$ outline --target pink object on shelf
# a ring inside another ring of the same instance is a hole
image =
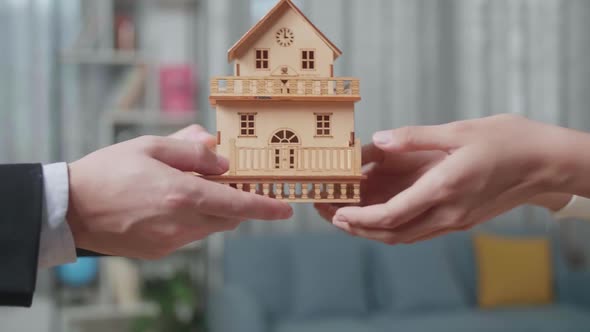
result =
[[[196,85],[193,73],[193,68],[189,65],[166,65],[160,67],[160,94],[162,111],[169,113],[185,113],[194,111],[194,102],[196,89]]]

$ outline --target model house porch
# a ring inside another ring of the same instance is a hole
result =
[[[284,129],[278,132],[267,147],[240,147],[236,145],[236,139],[230,139],[229,150],[230,170],[226,175],[209,178],[241,190],[274,198],[300,202],[311,201],[348,202],[360,200],[360,182],[363,178],[361,171],[361,144],[357,138],[349,147],[306,147],[299,145],[300,140],[292,131]]]

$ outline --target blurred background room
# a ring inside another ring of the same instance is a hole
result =
[[[155,262],[117,258],[84,258],[73,264],[39,272],[33,309],[0,308],[0,331],[128,331],[132,332],[179,331],[251,332],[458,331],[590,331],[590,225],[576,220],[557,222],[544,210],[524,206],[500,217],[476,230],[410,246],[391,247],[344,236],[322,221],[311,205],[297,205],[292,220],[272,223],[247,222],[234,232],[217,235],[186,247],[167,258]],[[98,148],[145,134],[167,134],[196,122],[215,132],[215,115],[208,101],[210,76],[232,75],[232,65],[226,62],[226,51],[275,4],[278,0],[0,0],[0,163],[73,161]],[[334,75],[359,77],[363,100],[356,105],[356,133],[362,142],[369,142],[374,131],[409,125],[432,124],[513,112],[538,120],[590,132],[590,0],[295,0],[297,7],[345,53],[336,62]],[[531,301],[530,305],[511,306],[509,292],[528,285],[490,284],[478,274],[487,265],[500,266],[498,273],[527,264],[535,281],[544,270],[552,285],[549,300]],[[532,239],[547,241],[551,253],[544,263],[532,264],[520,248]],[[503,301],[482,306],[481,291],[487,287]],[[503,237],[480,237],[482,232]]]

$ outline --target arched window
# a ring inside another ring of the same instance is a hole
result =
[[[297,144],[299,143],[299,139],[295,133],[290,130],[286,129],[284,129],[277,131],[273,136],[271,140],[272,145],[273,144]]]

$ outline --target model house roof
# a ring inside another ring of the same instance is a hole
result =
[[[342,51],[336,46],[311,22],[291,0],[280,0],[265,16],[232,46],[228,52],[228,61],[231,62],[240,55],[242,51],[249,46],[253,42],[257,40],[259,36],[266,32],[266,28],[276,21],[286,10],[292,10],[309,24],[313,30],[332,50],[334,54],[334,59],[341,55]]]

